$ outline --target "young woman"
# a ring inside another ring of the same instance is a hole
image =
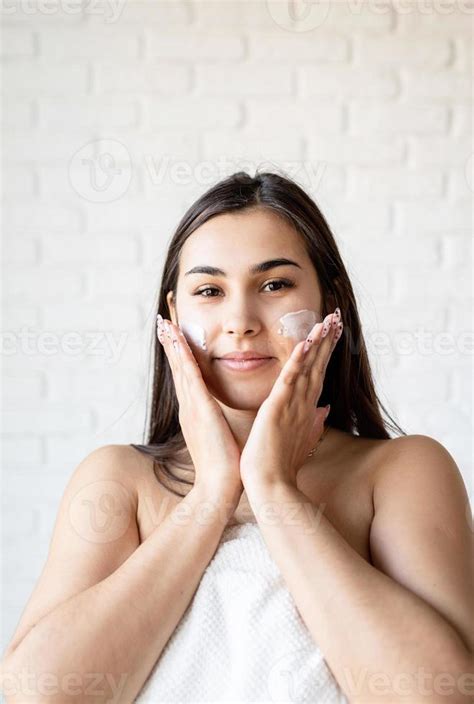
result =
[[[437,440],[423,435],[406,435],[388,415],[376,395],[353,290],[330,228],[314,201],[292,180],[273,173],[237,173],[208,190],[185,214],[169,246],[158,301],[151,408],[146,445],[98,447],[77,467],[66,489],[58,515],[48,561],[2,662],[10,688],[6,701],[233,702],[469,702],[474,688],[469,676],[473,644],[470,512],[467,491],[454,459]],[[34,695],[29,700],[21,686],[12,691],[25,665],[36,674]],[[55,677],[55,693],[39,691],[44,671]],[[64,682],[64,674],[75,673],[75,688]],[[96,673],[95,688],[86,679]]]

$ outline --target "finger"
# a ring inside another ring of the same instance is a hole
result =
[[[313,343],[316,339],[320,339],[326,335],[329,330],[332,314],[328,314],[321,322],[317,322],[313,327],[308,334],[306,338],[305,345],[305,350],[308,356],[310,354]]]
[[[303,397],[305,397],[310,379],[310,374],[318,354],[319,347],[321,343],[324,321],[316,324],[312,329],[304,342],[303,351],[304,354],[299,376],[295,384],[297,393],[303,394]],[[305,347],[308,350],[305,352]]]
[[[329,313],[322,322],[316,324],[306,339],[310,344],[304,364],[305,368],[300,382],[302,393],[314,395],[314,380],[321,377],[321,372],[324,368],[324,360],[330,347],[333,333],[332,322],[335,314]]]
[[[324,431],[325,427],[325,420],[327,416],[327,409],[324,407],[315,407],[314,411],[315,411],[313,427],[311,433],[311,449],[315,446],[321,437]]]
[[[331,352],[332,352],[341,336],[343,331],[344,326],[341,320],[337,325],[336,328],[332,343]]]
[[[337,343],[341,336],[343,327],[342,321],[332,320],[331,329],[324,340],[325,344],[321,345],[320,352],[315,361],[310,375],[307,392],[312,400],[316,395],[318,400],[324,384],[324,380],[328,364]]]
[[[170,321],[166,321],[169,328],[171,343],[170,353],[173,361],[176,365],[176,374],[179,375],[179,380],[183,387],[190,393],[191,397],[197,398],[196,394],[208,397],[210,396],[199,366],[196,360],[185,336],[180,328]]]
[[[310,367],[317,354],[318,349],[326,338],[330,335],[334,314],[328,314],[322,322],[315,324],[315,325],[306,338],[306,346],[308,349],[306,355]]]
[[[164,346],[171,369],[177,398],[180,409],[186,407],[202,395],[203,391],[203,386],[207,392],[207,388],[202,381],[202,388],[198,388],[196,380],[196,375],[191,371],[192,367],[189,357],[190,354],[194,358],[191,351],[187,355],[187,342],[180,330],[181,336],[177,331],[177,327],[170,321],[163,319],[164,339]]]
[[[329,331],[330,327],[329,325],[331,316],[329,315],[321,322],[316,323],[308,335],[305,341],[304,349],[306,349],[305,356],[303,363],[303,368],[302,372],[307,377],[310,373],[313,363],[317,356],[319,348],[324,338],[324,333]]]
[[[192,384],[200,383],[204,384],[204,382],[200,368],[185,336],[179,326],[175,326],[173,327],[178,345],[178,352],[181,358],[183,364],[183,368],[187,377]]]
[[[177,356],[176,349],[172,341],[170,325],[169,321],[160,317],[157,320],[157,330],[158,338],[162,344],[165,351],[170,368],[175,382],[175,387],[179,382],[178,376],[179,374],[179,366],[176,358]]]
[[[342,333],[343,325],[339,311],[339,316],[335,316],[334,313],[331,323],[331,331],[327,336],[330,342],[328,351],[325,360],[326,362],[325,367],[329,361],[331,355]]]
[[[330,335],[327,334],[331,330],[330,323],[333,316],[329,315],[321,322],[316,323],[303,343],[302,353],[296,355],[295,362],[298,363],[299,372],[296,366],[290,367],[289,374],[295,374],[295,378],[292,382],[294,395],[301,394],[305,399],[307,396],[312,372],[315,364],[317,365],[322,344],[328,345],[323,335],[326,334],[326,340]],[[308,348],[306,352],[304,348]]]
[[[283,403],[289,400],[294,393],[297,380],[300,375],[303,362],[305,355],[303,351],[304,341],[300,341],[293,349],[274,384],[270,395],[273,400]]]
[[[340,338],[341,338],[344,326],[341,320],[336,325],[335,329],[332,335],[331,344],[330,350],[328,355],[327,355],[323,369],[323,374],[325,374],[329,361]]]

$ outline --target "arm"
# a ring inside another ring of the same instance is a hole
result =
[[[379,569],[365,561],[342,537],[322,512],[304,510],[307,499],[296,487],[281,483],[251,488],[249,499],[259,521],[266,543],[281,571],[303,619],[350,703],[367,704],[379,701],[436,704],[467,704],[472,701],[474,678],[470,676],[472,657],[472,535],[467,519],[467,494],[454,461],[439,443],[421,435],[393,440],[395,450],[380,471],[374,492],[375,513],[371,534],[371,544]],[[265,501],[272,501],[281,507],[298,505],[296,520],[272,522],[258,517]]]
[[[123,496],[123,481],[117,481],[117,470],[96,462],[88,463],[75,476],[64,496],[49,560],[48,579],[54,588],[73,571],[78,577],[88,574],[94,583],[66,599],[51,609],[8,649],[3,661],[3,687],[7,702],[88,702],[133,702],[190,602],[206,567],[213,556],[228,518],[228,503],[224,509],[224,497],[211,496],[200,489],[193,488],[141,545],[131,545],[128,522],[137,538],[136,514]],[[103,481],[107,481],[107,491],[120,513],[121,527],[111,522],[108,535],[97,525],[97,533],[91,534],[91,522],[76,515],[78,497],[99,507],[103,498]],[[120,556],[118,562],[128,555],[111,573],[96,580],[110,556],[111,551]],[[31,673],[27,681],[30,694],[26,693],[24,674]],[[218,510],[210,511],[209,502]]]

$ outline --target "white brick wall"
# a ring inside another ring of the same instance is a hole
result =
[[[75,465],[96,446],[142,440],[151,313],[166,243],[185,208],[214,181],[243,166],[274,165],[286,168],[316,198],[332,226],[353,279],[381,395],[407,432],[428,434],[442,441],[455,457],[472,495],[472,273],[471,269],[472,171],[472,1],[392,3],[346,0],[312,4],[292,22],[286,0],[221,0],[88,2],[74,8],[72,2],[8,1],[2,15],[3,105],[4,270],[7,300],[3,321],[4,350],[3,485],[4,532],[3,545],[5,619],[2,650],[43,565],[61,492]],[[113,150],[122,177],[94,188],[80,160]],[[414,338],[425,330],[425,348]]]

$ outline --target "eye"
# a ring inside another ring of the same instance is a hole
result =
[[[200,296],[205,298],[208,297],[215,297],[213,296],[204,296],[203,294],[208,291],[218,291],[218,289],[214,287],[206,287],[197,291],[192,295],[196,296]]]
[[[274,291],[278,291],[281,288],[292,288],[295,286],[294,282],[288,279],[278,279],[267,282],[264,286],[264,288],[271,285],[279,285],[279,289],[274,289]],[[198,296],[211,298],[216,296],[210,295],[202,295],[208,291],[220,291],[215,287],[207,286],[195,292],[193,295]]]
[[[287,279],[276,279],[266,283],[265,286],[274,285],[276,284],[281,285],[281,288],[293,288],[295,284],[291,280]],[[280,288],[279,288],[275,290],[280,290]]]

